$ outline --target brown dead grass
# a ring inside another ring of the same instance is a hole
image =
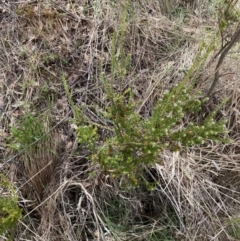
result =
[[[177,153],[163,152],[159,161],[151,170],[146,170],[146,178],[157,182],[156,190],[150,192],[143,187],[133,190],[127,190],[121,186],[122,181],[114,179],[101,172],[100,168],[87,159],[87,151],[77,145],[74,129],[69,119],[73,116],[61,82],[61,76],[65,74],[75,105],[85,106],[86,114],[90,121],[106,126],[109,125],[101,113],[108,103],[99,76],[102,69],[106,74],[110,74],[111,34],[118,29],[122,11],[122,3],[108,0],[100,1],[68,1],[58,0],[53,2],[43,1],[0,3],[0,71],[1,99],[0,106],[3,110],[1,117],[0,154],[2,158],[1,169],[18,189],[19,201],[24,211],[24,216],[14,234],[14,240],[146,240],[215,240],[234,240],[226,231],[226,220],[239,214],[239,187],[240,175],[239,122],[240,114],[238,50],[236,45],[236,53],[228,56],[222,69],[222,76],[213,94],[213,101],[209,108],[216,107],[226,95],[230,100],[220,114],[228,119],[228,125],[231,142],[227,144],[217,144],[210,143],[206,146],[193,148]],[[126,29],[124,47],[127,53],[131,53],[131,68],[124,79],[123,88],[130,86],[134,89],[137,106],[136,111],[147,118],[155,102],[162,94],[164,90],[169,89],[185,75],[180,70],[187,70],[191,65],[199,47],[200,39],[209,39],[206,30],[206,26],[214,32],[218,21],[209,14],[209,1],[131,1]],[[36,152],[31,154],[33,166],[24,167],[23,161],[17,154],[14,159],[10,156],[6,142],[10,127],[15,125],[15,121],[23,115],[27,109],[42,112],[51,106],[51,123],[56,123],[55,130],[46,143],[38,143]],[[209,88],[213,74],[213,67],[208,67],[196,87],[204,92]],[[58,151],[55,140],[59,138],[64,140],[62,151]],[[43,192],[42,186],[49,184],[47,191]],[[118,89],[123,87],[116,82],[114,88]],[[19,167],[23,168],[23,172],[19,174]],[[172,11],[174,7],[181,12]],[[35,202],[38,195],[40,202]],[[108,134],[102,130],[103,136]],[[60,159],[59,166],[55,165]]]

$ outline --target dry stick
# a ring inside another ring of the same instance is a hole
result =
[[[223,62],[224,59],[229,51],[238,40],[239,40],[240,36],[240,27],[237,29],[234,36],[231,41],[230,41],[222,52],[219,59],[215,70],[215,74],[213,82],[207,93],[205,97],[210,97],[211,94],[217,83],[219,79],[219,71],[220,67]]]

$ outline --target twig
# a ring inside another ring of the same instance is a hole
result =
[[[238,24],[238,28],[235,33],[235,34],[232,39],[227,45],[222,52],[219,59],[215,70],[215,74],[214,79],[211,86],[208,91],[205,97],[210,97],[211,94],[217,83],[219,79],[219,71],[220,67],[222,64],[224,59],[229,51],[233,46],[240,38],[240,24]]]

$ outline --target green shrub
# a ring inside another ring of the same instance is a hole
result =
[[[22,118],[20,122],[19,120],[16,127],[11,127],[10,132],[11,134],[9,140],[9,145],[13,150],[17,151],[21,150],[22,151],[27,151],[33,148],[33,144],[45,136],[46,132],[45,133],[44,123],[46,119],[40,117],[36,117],[32,114],[29,112],[22,116]]]
[[[173,151],[178,151],[185,147],[197,145],[203,145],[207,140],[218,141],[223,141],[222,137],[226,131],[225,124],[225,120],[215,121],[214,117],[217,111],[221,106],[214,111],[203,120],[195,123],[186,121],[186,117],[196,111],[200,111],[202,105],[208,99],[202,100],[199,93],[192,95],[193,83],[189,84],[190,81],[194,82],[201,73],[203,67],[209,54],[214,48],[214,40],[207,46],[203,44],[192,66],[186,74],[182,81],[170,91],[166,91],[162,98],[158,100],[152,111],[152,115],[148,119],[143,119],[139,114],[135,112],[136,105],[133,99],[133,94],[130,87],[126,92],[114,92],[113,83],[117,81],[121,86],[128,69],[131,58],[124,53],[124,37],[127,24],[126,9],[120,24],[119,31],[113,34],[111,52],[111,74],[110,79],[103,73],[101,77],[104,85],[109,104],[105,109],[105,117],[113,124],[112,135],[104,140],[99,140],[97,129],[98,125],[91,124],[89,125],[82,124],[77,127],[77,136],[79,144],[86,144],[88,148],[92,151],[91,159],[95,162],[100,164],[103,169],[115,176],[124,176],[124,179],[130,181],[132,185],[138,185],[142,177],[144,166],[150,166],[158,162],[160,153],[166,149]],[[65,85],[66,94],[70,97]],[[97,143],[103,144],[97,147]],[[68,101],[72,104],[72,100]]]
[[[7,190],[10,194],[2,196],[0,196],[0,234],[2,234],[10,230],[10,229],[15,227],[19,219],[22,217],[21,210],[18,206],[17,201],[17,197],[13,188],[11,184],[7,180],[5,176],[1,174],[0,177],[0,187]]]
[[[181,88],[177,85],[172,91],[166,92],[162,99],[158,101],[153,109],[151,117],[147,119],[142,119],[140,115],[134,112],[134,105],[131,99],[127,103],[124,95],[118,94],[114,94],[110,107],[107,108],[106,117],[112,121],[114,126],[114,133],[111,137],[104,140],[103,145],[99,147],[93,147],[97,137],[96,127],[92,125],[86,126],[78,127],[77,132],[77,136],[78,140],[81,144],[86,143],[93,152],[92,158],[95,162],[99,162],[102,168],[106,171],[110,172],[114,176],[127,176],[133,185],[137,185],[141,177],[144,166],[150,166],[157,162],[159,154],[165,149],[173,151],[178,151],[185,147],[204,144],[207,140],[219,141],[223,140],[221,136],[226,132],[225,124],[225,120],[214,121],[214,117],[215,111],[211,114],[200,123],[184,123],[186,115],[200,109],[203,102],[197,98],[190,95],[191,88]]]
[[[77,136],[79,143],[86,144],[92,150],[93,154],[91,157],[93,161],[98,162],[104,170],[110,173],[114,176],[125,176],[125,180],[129,180],[134,185],[138,185],[142,175],[144,166],[150,166],[158,162],[159,154],[166,149],[173,151],[178,151],[185,147],[197,145],[203,145],[207,140],[219,141],[223,141],[223,136],[226,131],[225,124],[225,120],[214,121],[214,117],[221,105],[203,120],[195,123],[186,121],[186,117],[195,112],[200,110],[202,105],[207,99],[203,100],[199,98],[200,93],[192,95],[193,85],[188,85],[187,83],[194,68],[191,68],[185,79],[176,86],[170,91],[166,91],[162,99],[158,100],[152,111],[151,116],[147,119],[143,119],[139,114],[134,111],[136,105],[133,100],[132,93],[130,89],[124,93],[115,93],[106,79],[103,80],[110,105],[105,109],[105,117],[113,122],[113,135],[102,142],[102,146],[95,147],[98,137],[96,130],[97,126],[92,125],[77,127]],[[196,62],[201,63],[198,57]]]

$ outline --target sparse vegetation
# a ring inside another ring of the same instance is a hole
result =
[[[1,190],[0,205],[0,234],[6,234],[8,237],[7,231],[9,231],[17,225],[18,219],[22,218],[21,209],[18,207],[17,202],[17,196],[14,189],[11,184],[2,173],[0,176],[0,186]]]
[[[101,1],[44,1],[0,3],[0,121],[0,167],[1,171],[0,194],[0,240],[77,240],[132,241],[197,240],[239,240],[239,191],[240,156],[239,145],[240,116],[239,79],[239,18],[240,6],[238,0],[190,1],[177,0],[147,1]]]
[[[103,170],[110,172],[114,177],[122,175],[129,186],[129,180],[132,185],[139,185],[139,181],[142,177],[144,165],[149,167],[158,162],[158,157],[160,153],[166,149],[173,151],[179,151],[184,147],[204,144],[206,140],[223,141],[224,139],[223,134],[226,134],[226,120],[214,121],[217,110],[215,110],[198,123],[190,122],[184,125],[184,119],[190,114],[199,112],[204,101],[201,101],[200,97],[191,94],[192,89],[192,85],[188,83],[190,79],[191,73],[187,73],[186,77],[170,91],[164,93],[162,99],[158,100],[152,110],[151,116],[147,119],[142,119],[140,115],[135,113],[136,105],[134,105],[132,90],[128,89],[125,93],[115,93],[112,86],[108,82],[107,77],[103,79],[106,93],[110,103],[104,114],[106,118],[112,122],[113,126],[112,131],[114,135],[103,142],[97,148],[97,141],[100,137],[97,133],[97,126],[91,125],[81,125],[77,127],[77,138],[80,144],[87,144],[87,146],[92,152],[91,160],[99,162]],[[124,59],[120,54],[119,61],[115,67],[117,61],[112,61],[111,71],[122,70],[117,72],[119,84],[122,80],[127,70]],[[201,58],[196,58],[194,65],[201,66]],[[116,73],[111,73],[112,78],[116,78]],[[188,71],[193,73],[194,66]],[[120,47],[120,53],[124,54]],[[125,97],[128,93],[129,97]]]

